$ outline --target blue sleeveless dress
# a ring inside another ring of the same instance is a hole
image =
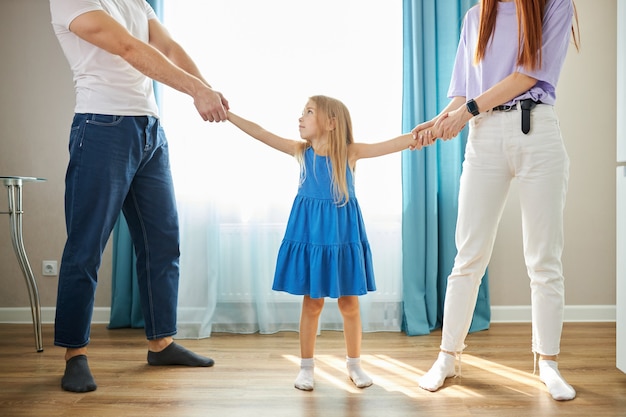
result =
[[[313,298],[331,297],[335,298],[352,295],[362,295],[375,290],[375,284],[371,254],[361,211],[355,196],[352,173],[348,168],[347,177],[350,197],[348,203],[342,206],[336,204],[333,199],[330,160],[326,157],[316,155],[311,146],[305,152],[304,159],[305,169],[298,193],[294,201],[286,229],[285,235],[279,250],[272,290],[287,292],[296,295],[308,295]]]

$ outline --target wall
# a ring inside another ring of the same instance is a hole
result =
[[[63,211],[64,175],[67,162],[67,141],[74,101],[70,70],[51,29],[48,0],[1,0],[0,5],[0,81],[0,175],[40,176],[48,179],[46,183],[25,185],[25,201],[24,236],[26,248],[39,284],[42,307],[55,307],[57,278],[41,276],[41,261],[51,259],[60,260],[65,238]],[[577,4],[581,23],[582,49],[580,53],[571,48],[558,90],[559,101],[557,107],[571,163],[570,187],[565,217],[566,246],[563,259],[567,283],[566,304],[570,306],[615,306],[615,300],[615,97],[615,72],[616,4],[611,1],[596,2],[579,0]],[[504,213],[490,269],[492,305],[496,308],[529,305],[529,292],[521,246],[521,224],[516,190],[514,185]],[[3,215],[0,220],[0,309],[28,306],[27,291],[9,240],[8,216]],[[109,244],[104,256],[95,306],[105,307],[110,304],[111,253]],[[0,194],[0,212],[6,209],[6,194]]]
[[[49,2],[45,0],[1,0],[0,5],[0,84],[0,175],[33,176],[47,178],[45,183],[26,184],[24,188],[24,242],[30,262],[38,283],[42,307],[54,307],[56,302],[57,277],[42,277],[42,260],[60,260],[65,240],[64,205],[64,178],[68,157],[67,144],[74,103],[73,83],[69,67],[53,32],[50,22]],[[29,306],[27,290],[10,241],[8,215],[0,215],[0,308]],[[96,306],[110,306],[111,254],[108,246],[101,271]],[[6,190],[0,191],[0,211],[7,211]]]
[[[560,117],[562,132],[570,160],[570,181],[565,213],[565,246],[563,259],[566,282],[566,305],[615,305],[615,199],[616,113],[615,109],[616,67],[616,2],[595,2],[578,0],[576,4],[580,22],[581,48],[579,53],[571,44],[558,89],[556,109]],[[492,305],[527,305],[530,295],[523,258],[520,213],[516,188],[513,187],[502,220],[490,269]]]

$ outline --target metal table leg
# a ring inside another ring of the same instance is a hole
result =
[[[23,212],[22,203],[22,180],[16,180],[12,181],[4,181],[8,190],[9,216],[10,220],[12,244],[19,263],[25,278],[29,295],[35,335],[37,352],[43,352],[43,347],[41,321],[41,309],[39,295],[36,281],[27,257],[24,245],[22,231],[22,216]]]

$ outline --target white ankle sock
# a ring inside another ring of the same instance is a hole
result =
[[[574,399],[576,395],[574,388],[565,381],[558,370],[558,365],[556,361],[546,360],[539,360],[539,374],[540,379],[546,386],[553,399],[560,401]]]
[[[419,386],[423,389],[434,392],[442,386],[446,378],[451,377],[455,375],[455,370],[454,366],[455,356],[442,352],[440,352],[437,359],[429,371],[419,379]]]
[[[301,359],[301,365],[299,373],[296,379],[294,384],[295,388],[302,390],[309,391],[314,389],[314,358],[307,358],[305,359]]]
[[[360,358],[354,358],[346,357],[346,364],[350,378],[353,382],[358,388],[365,388],[371,386],[373,383],[372,379],[363,371],[360,365],[361,361]]]

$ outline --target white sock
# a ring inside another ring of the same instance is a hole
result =
[[[455,375],[455,367],[454,369],[455,356],[442,352],[440,352],[437,359],[429,371],[425,375],[420,378],[419,383],[420,388],[433,392],[439,389],[443,384],[445,379]]]
[[[361,361],[360,358],[354,358],[346,357],[346,365],[348,370],[349,376],[353,383],[359,388],[365,388],[371,386],[373,383],[372,379],[363,371],[360,365]]]
[[[295,388],[302,390],[309,391],[314,390],[314,358],[308,358],[306,359],[301,359],[301,365],[299,373],[296,379],[294,384]]]
[[[558,370],[558,365],[556,361],[546,360],[540,360],[539,365],[540,379],[546,386],[553,399],[560,401],[574,399],[576,395],[574,388],[565,381]]]

